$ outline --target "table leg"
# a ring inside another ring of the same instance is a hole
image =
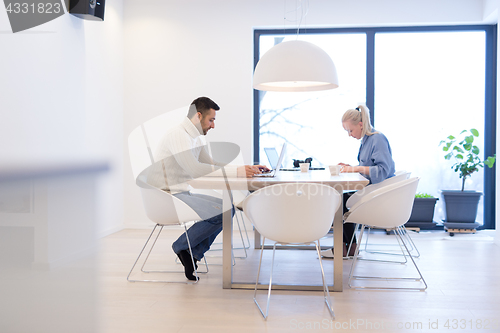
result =
[[[259,232],[254,227],[254,249],[260,249],[262,245],[261,240],[261,236]]]
[[[232,207],[232,203],[229,191],[225,189],[223,192],[223,231],[222,229],[223,237],[223,250],[222,248],[223,256],[223,289],[231,289],[232,281],[232,264],[233,260],[232,255],[232,243],[233,229],[231,209]]]
[[[343,290],[343,231],[343,189],[337,189],[341,197],[340,202],[340,206],[335,214],[334,221],[334,254],[334,281],[333,290],[339,292]]]

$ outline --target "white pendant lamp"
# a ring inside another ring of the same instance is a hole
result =
[[[253,88],[258,90],[287,92],[314,91],[333,89],[339,87],[336,68],[330,56],[322,49],[316,45],[305,41],[296,40],[294,41],[289,41],[278,44],[265,53],[256,66],[254,74]]]

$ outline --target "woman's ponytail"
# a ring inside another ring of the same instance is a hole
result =
[[[369,136],[378,132],[374,132],[372,126],[371,126],[369,109],[364,105],[360,105],[354,109],[350,109],[345,112],[342,118],[342,122],[349,121],[353,123],[363,122],[362,137],[366,135]]]

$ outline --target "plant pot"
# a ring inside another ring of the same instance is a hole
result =
[[[412,212],[408,221],[405,225],[407,227],[417,227],[423,229],[433,229],[436,225],[433,219],[435,206],[438,198],[415,198],[413,205]]]
[[[474,223],[476,219],[478,204],[482,193],[474,191],[444,190],[441,193],[444,199],[445,215],[445,222],[460,223]]]
[[[438,199],[439,198],[415,198],[414,201],[411,215],[408,222],[433,222],[434,211],[435,205]]]

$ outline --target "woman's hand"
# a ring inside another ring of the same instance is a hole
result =
[[[345,165],[342,170],[343,173],[359,173],[367,175],[369,175],[369,171],[370,171],[368,166],[355,166]]]
[[[347,164],[340,164],[338,165],[343,165],[342,171],[340,172],[345,173],[350,173],[359,172],[358,170],[358,166],[351,166]]]

